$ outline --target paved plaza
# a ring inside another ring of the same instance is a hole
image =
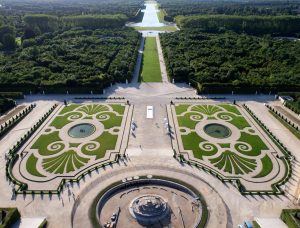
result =
[[[284,186],[286,194],[277,196],[242,196],[234,185],[222,182],[212,175],[202,170],[186,164],[182,164],[173,158],[172,141],[165,127],[164,119],[168,117],[167,105],[177,97],[197,97],[194,90],[188,86],[183,84],[176,85],[169,83],[148,83],[146,84],[119,84],[107,90],[107,94],[101,96],[124,96],[133,107],[132,120],[137,126],[134,135],[130,133],[127,149],[128,158],[110,166],[96,170],[87,175],[80,182],[71,184],[64,188],[60,196],[56,195],[17,195],[16,198],[12,198],[11,186],[5,177],[5,165],[4,154],[15,142],[16,138],[20,137],[55,103],[62,104],[64,98],[71,102],[77,102],[72,95],[52,96],[27,96],[23,103],[27,104],[34,102],[38,105],[29,115],[0,141],[0,148],[2,152],[0,161],[1,173],[0,185],[3,190],[0,199],[4,206],[17,206],[23,216],[30,217],[34,216],[47,217],[50,227],[59,227],[62,222],[71,228],[71,212],[75,213],[75,223],[84,222],[84,227],[91,227],[87,215],[90,203],[99,192],[111,183],[130,177],[146,175],[162,175],[168,177],[177,178],[193,185],[203,194],[207,202],[211,203],[209,210],[211,216],[216,212],[216,218],[223,218],[219,220],[210,219],[207,227],[216,227],[216,222],[222,227],[234,227],[246,219],[252,219],[256,217],[279,217],[282,208],[296,208],[297,193],[299,176],[299,167],[298,162],[293,163],[293,176]],[[268,112],[263,103],[273,103],[273,96],[226,96],[225,102],[230,102],[234,99],[248,105],[264,122],[288,148],[296,156],[296,161],[300,159],[297,150],[299,143],[289,131],[284,129]],[[219,100],[208,99],[193,101],[192,104],[204,105],[209,104],[220,104]],[[154,109],[154,119],[146,119],[146,105],[152,105]],[[51,190],[54,183],[38,183],[32,187],[46,186]],[[87,98],[79,103],[92,103],[96,101]],[[219,202],[213,203],[212,199],[219,198]],[[219,209],[221,204],[227,214]],[[186,101],[188,105],[192,101]]]

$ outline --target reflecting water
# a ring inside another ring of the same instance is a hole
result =
[[[91,124],[85,123],[81,124],[76,125],[69,129],[68,133],[71,137],[76,138],[82,138],[87,137],[91,135],[95,132],[95,126]]]
[[[221,124],[215,123],[211,123],[213,124],[209,124],[204,127],[204,132],[210,136],[215,138],[219,138],[221,139],[229,137],[231,134],[231,130],[227,127]]]
[[[137,23],[133,26],[144,27],[159,27],[166,26],[162,23],[160,23],[158,18],[157,13],[158,11],[156,7],[157,7],[157,3],[156,2],[150,3],[145,3],[146,9],[142,11],[144,14],[143,19],[141,23]]]

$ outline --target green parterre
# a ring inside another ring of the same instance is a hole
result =
[[[231,178],[238,179],[254,183],[269,183],[269,188],[275,182],[283,178],[285,171],[285,165],[279,157],[283,154],[270,141],[267,137],[261,133],[261,129],[254,124],[252,119],[241,109],[236,105],[222,103],[224,104],[177,104],[172,107],[177,131],[179,151],[181,157],[186,159],[190,162],[195,163],[214,171],[224,178]]]
[[[118,153],[120,149],[120,144],[124,128],[125,120],[124,116],[127,110],[125,104],[99,104],[72,104],[62,107],[43,128],[26,148],[27,153],[22,160],[21,165],[21,173],[27,178],[31,180],[42,180],[59,176],[75,176],[86,169],[102,162],[111,160],[111,152]],[[90,132],[86,136],[84,125],[87,124],[94,127],[94,131]],[[78,127],[78,137],[71,136],[70,129]]]

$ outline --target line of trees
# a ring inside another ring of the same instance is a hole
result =
[[[294,101],[287,101],[286,106],[291,109],[295,112],[300,115],[300,93],[298,89],[298,92],[286,92],[280,93],[277,95],[286,96],[290,96],[294,98]]]
[[[111,28],[118,28],[123,27],[128,19],[125,15],[121,15],[119,14],[117,15],[87,15],[71,16],[63,17],[62,20],[63,24],[68,27],[81,27],[87,29]]]
[[[238,15],[242,16],[253,15],[266,15],[270,16],[281,15],[298,15],[300,11],[300,2],[298,1],[273,0],[243,1],[218,1],[196,0],[158,0],[162,8],[166,10],[167,14],[165,19],[172,20],[179,15],[214,15],[218,14],[227,15]]]
[[[1,2],[2,6],[0,9],[0,15],[10,16],[11,15],[38,14],[48,14],[60,16],[74,15],[91,14],[125,14],[129,18],[134,17],[143,4],[144,0],[125,0],[127,1],[119,0],[87,0],[83,1],[69,0],[54,0],[48,1],[26,0],[18,1],[20,0],[5,0]]]
[[[48,15],[44,14],[30,14],[24,16],[24,20],[26,24],[27,27],[32,29],[33,30],[37,30],[36,33],[39,34],[39,33],[52,32],[58,29],[59,25],[59,20],[57,16]]]
[[[180,16],[176,17],[176,21],[180,28],[196,28],[201,30],[205,32],[217,32],[229,30],[239,33],[246,33],[256,35],[267,34],[280,35],[285,36],[294,35],[300,32],[300,17],[296,16],[239,16],[217,15],[199,15],[195,16]]]
[[[24,32],[23,39],[33,38],[37,35],[40,35],[44,33],[48,33],[56,31],[60,29],[66,30],[75,27],[80,27],[86,29],[91,29],[112,28],[112,29],[116,28],[120,28],[124,26],[128,18],[124,15],[78,15],[61,17],[43,14],[29,14],[25,15],[24,19],[26,26]]]

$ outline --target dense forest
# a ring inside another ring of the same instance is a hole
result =
[[[21,37],[17,37],[14,24],[6,25],[4,21],[0,22],[0,90],[32,92],[38,91],[63,93],[70,92],[101,92],[103,88],[107,86],[111,83],[130,81],[133,73],[137,56],[139,44],[140,34],[131,28],[126,28],[125,24],[128,19],[126,15],[77,15],[60,17],[55,15],[37,14],[26,14],[22,19],[22,30]]]
[[[45,90],[50,87],[62,88],[65,93],[67,87],[78,87],[83,86],[97,88],[100,90],[111,83],[118,82],[125,82],[126,79],[130,80],[134,69],[139,41],[139,34],[131,28],[115,29],[103,29],[91,30],[79,28],[73,28],[72,30],[49,32],[33,38],[23,40],[22,45],[13,52],[5,53],[0,53],[0,80],[1,84],[13,85],[10,87],[15,90],[30,90],[35,91],[40,87]],[[1,86],[2,91],[7,87]]]
[[[0,51],[2,50],[6,51],[13,50],[16,48],[16,43],[15,38],[16,40],[15,28],[11,26],[2,24],[0,20]]]
[[[195,16],[180,16],[176,17],[177,25],[181,28],[196,28],[201,30],[205,32],[218,32],[222,31],[231,30],[238,33],[246,33],[254,35],[258,35],[267,34],[283,36],[296,36],[300,31],[300,16],[239,16],[217,15],[199,15]]]
[[[200,92],[209,93],[222,93],[241,92],[248,93],[285,91],[295,91],[300,90],[300,44],[293,38],[288,39],[283,36],[300,37],[300,1],[272,0],[229,1],[183,0],[158,0],[161,7],[165,9],[166,13],[165,19],[170,21],[175,20],[181,30],[172,34],[160,34],[169,76],[177,81],[191,82]]]
[[[158,0],[161,6],[167,13],[164,19],[170,21],[174,20],[175,16],[182,15],[214,15],[218,14],[227,15],[238,15],[242,16],[255,15],[267,16],[290,15],[296,15],[300,14],[300,2],[295,0],[295,1],[276,0],[236,1],[231,0],[225,1],[192,0],[188,1],[184,0]]]
[[[121,14],[127,16],[126,22],[129,21],[137,22],[142,20],[143,14],[140,9],[143,8],[143,0],[130,0],[126,1],[118,0],[88,0],[84,1],[72,0],[49,0],[45,1],[41,0],[2,0],[0,3],[0,23],[1,23],[15,27],[16,36],[19,37],[23,35],[25,23],[24,20],[24,16],[33,14],[34,15],[51,15],[61,21],[63,17],[85,15],[114,15]]]
[[[92,92],[97,93],[102,92],[102,89],[112,83],[130,81],[133,73],[138,52],[140,34],[131,28],[126,28],[125,24],[132,20],[140,20],[142,15],[141,11],[143,0],[131,0],[127,1],[115,0],[89,0],[85,1],[71,0],[51,0],[47,1],[25,0],[2,0],[0,7],[0,91],[11,91],[57,93],[88,93]]]
[[[238,88],[244,92],[261,91],[278,91],[282,90],[291,91],[300,89],[300,46],[298,41],[289,41],[280,39],[276,39],[269,36],[259,37],[242,34],[231,33],[211,34],[203,33],[196,29],[185,29],[179,32],[162,34],[160,35],[169,76],[173,78],[177,81],[195,82],[201,91],[208,92],[229,92],[234,88]]]

